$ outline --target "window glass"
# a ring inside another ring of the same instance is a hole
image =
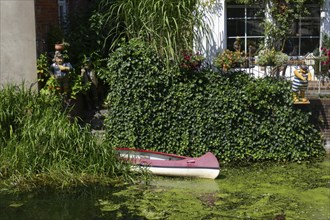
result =
[[[229,38],[227,41],[227,49],[234,51],[234,43],[236,40],[236,38]],[[244,41],[241,41],[241,48],[244,48],[245,46]]]
[[[308,13],[299,19],[294,22],[291,28],[291,31],[287,40],[285,43],[284,52],[292,56],[303,56],[308,53],[312,52],[317,48],[319,44],[320,26],[320,10],[319,6],[315,5],[306,5]]]
[[[251,41],[257,49],[264,38],[263,36],[264,30],[260,25],[263,21],[265,16],[260,6],[227,4],[227,49],[233,50],[233,45],[237,36],[241,38],[241,49],[247,53]],[[301,56],[318,48],[320,32],[320,7],[316,4],[310,4],[314,1],[310,1],[308,5],[305,5],[308,13],[294,22],[284,46],[284,52],[292,56]]]
[[[253,48],[258,48],[259,44],[263,38],[263,29],[260,25],[264,18],[264,14],[260,13],[260,6],[232,5],[228,5],[227,10],[227,49],[233,50],[234,49],[233,45],[235,41],[237,36],[241,39],[241,50],[247,54],[249,53],[249,45],[252,52],[257,50]],[[251,42],[253,42],[253,46],[251,46]]]
[[[59,21],[60,25],[64,28],[66,28],[67,23],[68,9],[68,2],[65,0],[58,0],[58,11]]]
[[[283,52],[289,55],[290,56],[298,56],[299,54],[299,38],[297,37],[291,37],[286,40]]]
[[[227,25],[227,30],[228,36],[233,37],[240,36],[244,36],[245,32],[245,21],[243,20],[228,20]]]
[[[301,36],[310,36],[308,35],[314,36],[318,36],[319,34],[320,23],[319,20],[311,19],[302,19],[301,22],[300,26],[301,32],[300,31]]]
[[[301,55],[307,55],[305,54],[310,53],[314,51],[314,50],[318,48],[319,42],[319,38],[301,38],[300,56]]]
[[[260,8],[247,8],[247,17],[252,18],[263,17],[263,15],[260,10]]]
[[[244,18],[245,16],[245,9],[243,8],[233,7],[235,8],[228,8],[227,13],[227,17],[228,19],[233,18],[235,19],[240,18]]]
[[[306,5],[307,11],[308,9],[308,13],[305,17],[319,18],[320,16],[320,10],[319,6],[315,5]]]
[[[261,19],[255,19],[251,20],[247,20],[247,35],[250,36],[262,36],[264,31],[262,27],[260,25],[262,21]]]

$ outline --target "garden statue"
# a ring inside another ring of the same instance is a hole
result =
[[[294,78],[292,84],[293,98],[295,103],[301,102],[304,103],[308,103],[308,99],[305,96],[305,92],[307,89],[308,85],[308,81],[312,80],[311,79],[311,74],[309,71],[307,66],[305,65],[301,65],[299,70],[294,70]]]
[[[237,35],[236,40],[237,41],[235,41],[233,46],[235,51],[241,51],[241,42],[239,37]]]
[[[99,109],[98,89],[98,80],[96,76],[96,74],[92,67],[92,63],[90,58],[88,58],[84,65],[81,69],[81,74],[83,81],[83,82],[85,85],[89,83],[90,83],[90,88],[86,95],[85,94],[85,98],[87,105],[88,109],[91,110],[92,108],[97,109]]]
[[[54,56],[53,63],[52,63],[50,68],[51,72],[51,74],[57,81],[58,85],[56,88],[56,89],[58,92],[67,96],[68,95],[69,85],[69,72],[73,69],[71,64],[69,63],[64,63],[64,59],[63,56],[60,51],[56,51]]]

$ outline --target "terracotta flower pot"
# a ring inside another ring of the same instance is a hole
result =
[[[60,51],[64,50],[64,44],[55,44],[55,49],[56,51]]]

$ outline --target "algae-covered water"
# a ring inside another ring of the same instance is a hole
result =
[[[217,180],[170,178],[153,178],[149,185],[141,184],[122,187],[95,187],[68,193],[58,192],[42,191],[13,195],[0,195],[0,220],[13,219],[30,219],[55,220],[92,219],[96,220],[103,219],[266,219],[275,219],[275,215],[282,215],[288,220],[325,220],[330,219],[330,159],[328,158],[319,163],[275,165],[256,165],[240,168],[223,168]]]

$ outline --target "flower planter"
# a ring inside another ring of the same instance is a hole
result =
[[[60,51],[64,50],[64,44],[55,44],[55,49],[56,51]]]

